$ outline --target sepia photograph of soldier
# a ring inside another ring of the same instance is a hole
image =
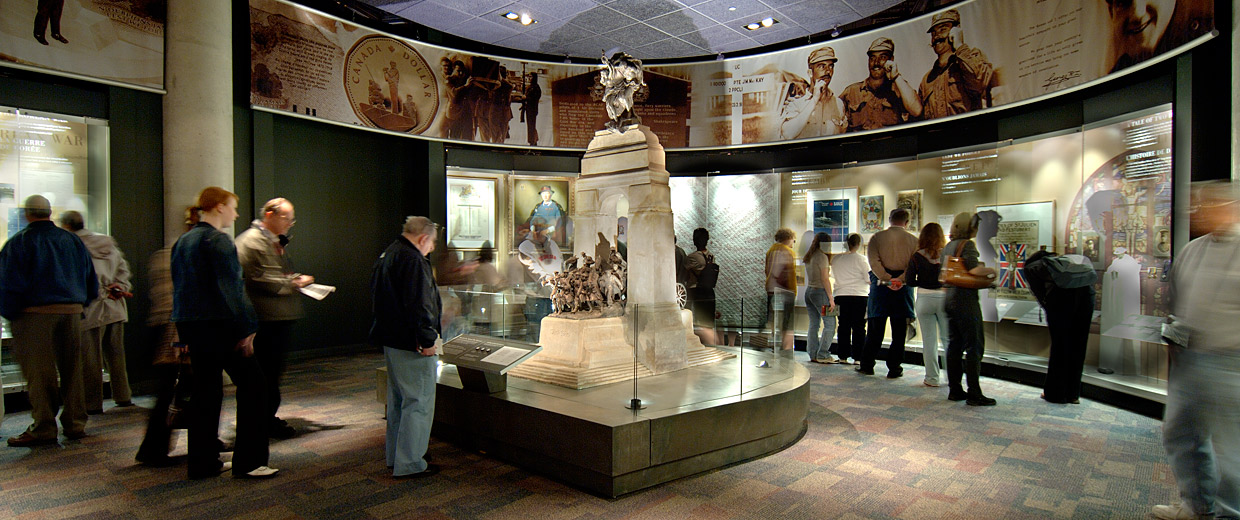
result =
[[[999,85],[995,67],[980,50],[969,46],[965,41],[959,13],[955,8],[933,15],[931,24],[927,32],[931,37],[930,44],[938,57],[919,85],[919,94],[923,107],[923,119],[930,119],[949,116],[985,108],[993,104],[990,99],[991,89]]]
[[[1213,25],[1212,3],[1207,0],[1100,0],[1106,3],[1109,25],[1110,41],[1107,51],[1106,72],[1116,72],[1182,45],[1212,29]]]
[[[876,129],[904,123],[921,116],[922,108],[917,92],[907,80],[901,75],[894,59],[895,46],[891,38],[881,37],[873,41],[867,51],[869,76],[865,79],[848,86],[840,96],[846,109],[848,124],[847,130],[851,132]]]
[[[810,80],[807,85],[800,81],[789,82],[783,94],[779,118],[779,139],[797,139],[841,134],[846,130],[847,122],[844,104],[829,88],[837,60],[834,49],[830,47],[822,47],[810,53],[808,61]]]
[[[535,146],[538,144],[539,137],[537,129],[537,122],[539,103],[542,95],[542,91],[538,83],[538,73],[530,73],[523,100],[520,109],[523,121],[526,123],[528,145]]]

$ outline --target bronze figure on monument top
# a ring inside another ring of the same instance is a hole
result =
[[[604,89],[603,100],[610,120],[605,124],[607,128],[618,133],[623,133],[628,126],[641,124],[641,118],[634,113],[634,96],[638,90],[646,86],[643,78],[642,61],[622,52],[616,52],[609,59],[604,52],[602,60],[605,69],[600,72],[599,80]]]

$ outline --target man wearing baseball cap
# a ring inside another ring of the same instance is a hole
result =
[[[989,100],[990,90],[999,85],[996,69],[980,50],[968,46],[964,40],[959,12],[953,8],[933,15],[928,32],[931,36],[931,45],[938,57],[931,70],[927,72],[919,87],[919,94],[924,108],[923,119],[930,119],[958,114],[983,108]]]
[[[922,106],[916,91],[900,73],[894,60],[894,42],[885,36],[873,41],[867,52],[869,75],[866,79],[848,86],[840,95],[847,111],[849,131],[870,130],[903,123],[921,116]]]
[[[840,134],[846,130],[847,121],[843,102],[829,88],[837,59],[832,47],[822,47],[812,52],[807,59],[811,78],[808,89],[797,83],[789,83],[787,92],[783,96],[780,119],[780,139],[796,139]]]

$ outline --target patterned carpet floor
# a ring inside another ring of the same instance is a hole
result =
[[[271,465],[282,470],[273,480],[236,480],[228,476],[187,482],[184,466],[156,469],[134,465],[133,457],[145,429],[145,408],[112,408],[108,401],[105,414],[91,417],[87,438],[39,448],[0,447],[0,518],[37,519],[104,518],[164,519],[407,518],[470,518],[535,520],[627,518],[852,518],[941,519],[1148,518],[1152,505],[1173,501],[1176,489],[1160,442],[1161,422],[1088,400],[1079,405],[1052,405],[1039,399],[1039,388],[984,378],[986,393],[1000,402],[996,407],[975,408],[946,400],[947,389],[923,387],[921,366],[907,366],[904,378],[862,377],[848,366],[807,364],[813,376],[808,432],[799,442],[780,452],[615,499],[603,499],[493,459],[432,439],[431,453],[444,472],[426,480],[394,480],[384,464],[384,414],[375,399],[374,369],[382,364],[382,355],[370,351],[353,356],[314,359],[289,366],[281,415],[300,431],[296,438],[272,442]],[[31,423],[27,411],[6,415],[0,436],[15,436]],[[234,407],[226,401],[222,436],[231,437]],[[175,454],[185,454],[185,437],[182,431]],[[151,407],[152,397],[139,397],[139,406]]]

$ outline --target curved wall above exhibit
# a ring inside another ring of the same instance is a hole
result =
[[[877,30],[824,43],[739,59],[646,67],[647,88],[638,93],[636,111],[669,149],[700,149],[771,145],[915,125],[1018,105],[1121,77],[1128,71],[1178,54],[1214,36],[1214,8],[1211,0],[1182,0],[1156,14],[1095,0],[1072,0],[1048,8],[1042,3],[976,0]],[[500,146],[582,150],[606,119],[594,66],[528,61],[469,53],[383,34],[283,0],[250,0],[251,56],[251,104],[254,108],[410,136]]]

